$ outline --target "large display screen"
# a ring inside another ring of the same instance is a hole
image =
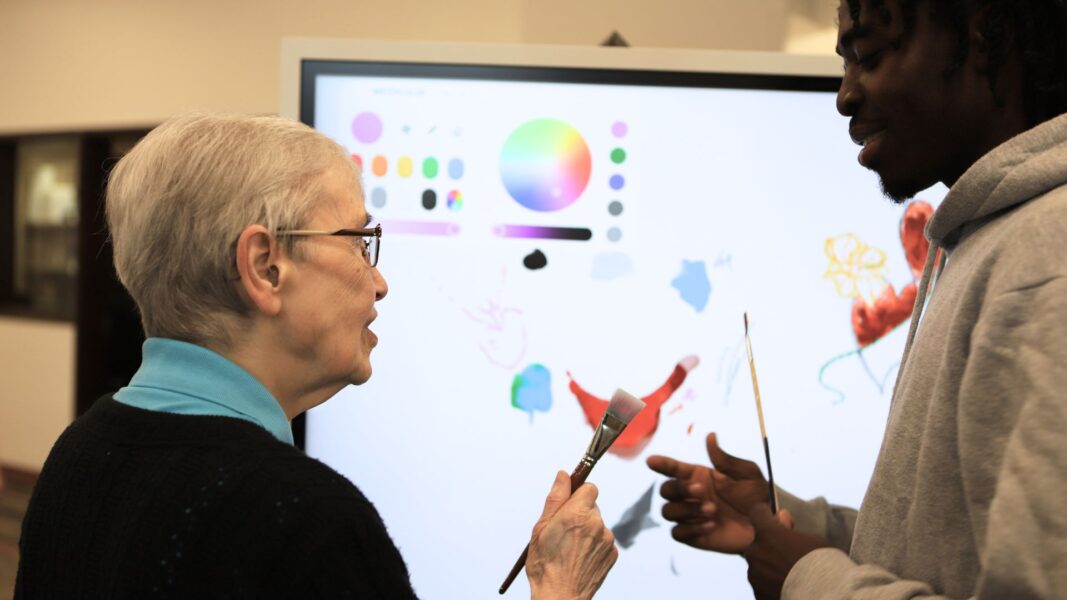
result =
[[[306,417],[306,450],[350,478],[375,504],[408,564],[416,591],[423,598],[491,598],[526,543],[556,471],[575,467],[612,392],[619,387],[647,400],[646,413],[593,471],[602,516],[618,537],[620,559],[600,592],[604,598],[750,598],[743,559],[693,550],[674,541],[661,514],[660,477],[644,466],[654,452],[706,464],[704,434],[716,431],[725,450],[766,467],[745,351],[743,315],[747,311],[776,481],[795,494],[859,507],[879,448],[922,257],[922,225],[945,191],[930,190],[905,207],[883,199],[876,177],[860,167],[845,119],[835,111],[836,78],[782,75],[365,62],[354,60],[302,63],[301,118],[345,146],[362,169],[367,208],[384,229],[379,267],[390,287],[372,327],[379,337],[370,383],[345,390]],[[529,597],[524,575],[508,595]]]

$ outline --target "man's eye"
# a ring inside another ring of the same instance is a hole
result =
[[[865,68],[870,68],[876,66],[882,55],[882,49],[879,48],[863,51],[858,48],[854,48],[853,53],[855,63]]]
[[[877,63],[880,58],[881,54],[880,50],[861,57],[857,62],[862,65],[867,67],[871,67],[877,64]]]

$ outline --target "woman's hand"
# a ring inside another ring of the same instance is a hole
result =
[[[604,524],[595,502],[598,494],[597,488],[591,484],[584,484],[571,495],[569,475],[560,470],[546,500],[543,514],[533,528],[526,568],[533,600],[590,599],[599,588],[618,557],[613,534]]]

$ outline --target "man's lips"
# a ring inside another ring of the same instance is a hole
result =
[[[858,161],[863,167],[871,168],[878,144],[886,132],[886,124],[880,121],[857,119],[853,118],[850,124],[849,133],[854,143],[863,147],[858,156]]]
[[[885,124],[877,121],[863,120],[852,119],[849,129],[849,134],[854,143],[861,146],[865,146],[869,142],[871,138],[885,131]]]

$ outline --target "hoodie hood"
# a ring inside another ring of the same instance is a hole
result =
[[[934,272],[941,272],[947,256],[942,247],[950,244],[947,239],[959,233],[966,225],[1033,199],[1067,182],[1067,170],[1062,168],[1067,161],[1067,115],[1061,115],[1012,138],[983,156],[970,167],[953,186],[926,226],[925,235],[930,241],[927,259],[921,275],[906,342],[896,381],[899,385],[919,325]]]
[[[927,225],[926,235],[936,246],[963,226],[1036,197],[1067,182],[1067,172],[1062,168],[1067,161],[1067,142],[1064,133],[1067,129],[1067,115],[1062,115],[1020,134],[997,147],[975,162],[960,178],[952,188]]]

